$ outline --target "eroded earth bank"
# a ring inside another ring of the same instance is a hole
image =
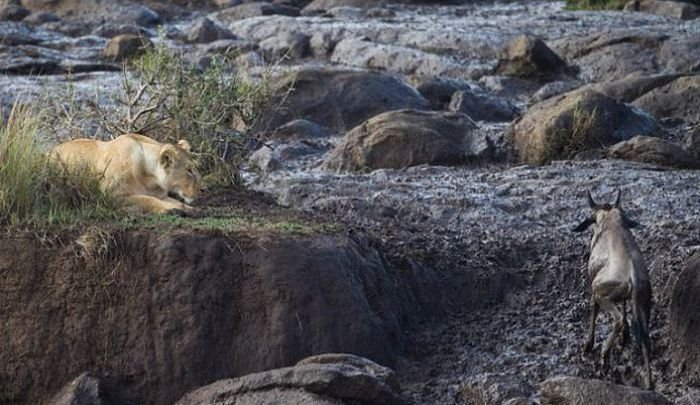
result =
[[[248,190],[215,190],[202,201],[203,217],[15,232],[0,236],[0,403],[106,404],[310,404],[692,404],[700,401],[700,79],[700,6],[682,2],[643,0],[620,11],[570,11],[556,1],[380,2],[358,0],[169,2],[28,1],[0,3],[0,101],[4,107],[71,90],[71,109],[90,103],[94,95],[120,91],[121,59],[130,57],[129,34],[184,52],[201,69],[226,56],[230,70],[254,81],[274,70],[272,85],[283,94],[249,131],[266,141],[253,147],[242,177]],[[586,189],[601,201],[611,201],[620,188],[624,210],[643,226],[633,231],[650,270],[654,299],[651,322],[656,393],[641,391],[641,352],[632,344],[614,349],[610,369],[599,367],[596,355],[612,328],[609,316],[599,319],[594,356],[582,355],[590,295],[586,267],[589,235],[570,231],[587,215]],[[88,120],[77,125],[85,134],[99,136],[99,126]],[[71,136],[76,127],[55,127],[59,139]]]

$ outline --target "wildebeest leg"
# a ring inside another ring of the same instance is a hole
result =
[[[648,339],[642,346],[642,350],[644,361],[646,375],[645,376],[645,383],[646,389],[650,390],[654,390],[654,385],[652,379],[652,374],[650,364],[650,349]]]
[[[624,318],[623,314],[615,303],[608,301],[602,301],[601,306],[612,315],[614,320],[613,331],[608,338],[601,353],[601,362],[603,366],[607,366],[609,362],[609,353],[613,346],[621,335],[623,327],[622,323]]]
[[[621,342],[622,346],[626,346],[630,339],[630,334],[629,325],[626,318],[627,310],[626,305],[626,301],[625,299],[622,303],[623,326],[622,333],[622,340]]]
[[[589,354],[592,350],[594,345],[595,325],[599,307],[597,303],[593,297],[591,297],[591,310],[589,322],[588,338],[584,346],[584,352]]]

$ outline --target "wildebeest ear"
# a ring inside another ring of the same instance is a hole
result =
[[[640,226],[640,223],[629,218],[625,215],[623,215],[623,221],[626,227],[629,228],[636,228]]]
[[[579,225],[572,229],[573,232],[582,232],[586,230],[594,223],[595,223],[595,219],[593,217],[589,217],[579,224]]]

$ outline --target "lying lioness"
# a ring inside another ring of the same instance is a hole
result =
[[[190,144],[185,140],[181,140],[176,144],[163,144],[145,136],[134,134],[127,134],[110,141],[103,141],[88,139],[77,139],[56,146],[49,155],[70,168],[87,167],[103,175],[100,185],[103,190],[110,190],[119,198],[124,199],[127,204],[148,213],[178,213],[191,214],[195,209],[189,205],[198,195],[201,189],[201,181],[190,153]],[[169,196],[176,195],[183,199],[187,205]]]

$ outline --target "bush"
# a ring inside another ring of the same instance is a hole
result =
[[[244,131],[254,123],[258,114],[270,98],[271,91],[265,76],[257,84],[245,80],[228,69],[229,62],[225,59],[214,59],[206,69],[199,69],[186,60],[182,54],[167,48],[163,45],[158,45],[130,62],[133,74],[124,70],[122,82],[123,93],[110,108],[94,101],[91,105],[99,124],[113,137],[126,133],[141,133],[162,142],[174,142],[180,139],[187,139],[191,144],[206,183],[227,185],[238,184],[240,167],[247,153],[245,146],[249,138]]]
[[[15,104],[6,122],[0,122],[0,224],[10,225],[33,224],[47,224],[69,222],[84,218],[89,219],[103,219],[115,217],[119,206],[117,200],[108,192],[104,192],[99,188],[100,175],[83,169],[68,170],[49,160],[43,151],[39,135],[40,121],[37,114],[29,107]]]

